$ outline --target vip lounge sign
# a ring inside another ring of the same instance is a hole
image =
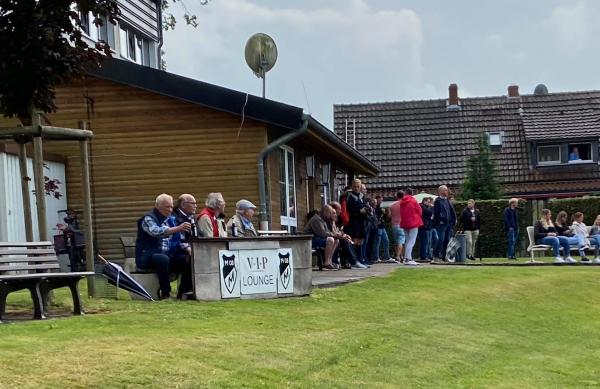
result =
[[[273,293],[282,294],[288,294],[293,293],[293,258],[291,249],[268,249],[264,250],[223,250],[219,251],[221,287],[221,294],[223,298],[233,298],[243,295]]]

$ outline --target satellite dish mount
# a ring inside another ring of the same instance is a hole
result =
[[[277,48],[273,39],[265,33],[258,33],[251,36],[248,40],[245,47],[245,59],[248,65],[256,76],[262,79],[262,97],[265,98],[266,78],[266,73],[272,69],[276,62],[277,58]]]

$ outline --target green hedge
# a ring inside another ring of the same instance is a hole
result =
[[[565,211],[569,216],[569,224],[571,220],[571,216],[576,212],[582,212],[584,215],[584,221],[587,226],[592,225],[597,215],[600,214],[600,197],[582,197],[584,198],[566,199],[553,199],[547,203],[547,207],[551,210],[554,218],[559,211]]]

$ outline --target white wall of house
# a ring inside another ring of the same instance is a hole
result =
[[[25,227],[20,175],[19,160],[17,155],[0,153],[0,241],[16,242],[15,241],[26,241]],[[63,196],[57,199],[53,196],[46,196],[46,211],[47,227],[50,238],[57,233],[56,224],[63,221],[59,218],[58,211],[67,208],[65,165],[57,162],[44,161],[44,174],[51,179],[57,179],[61,182],[59,191]],[[32,210],[34,240],[39,240],[39,233],[37,222],[36,198],[34,193],[33,168],[32,160],[28,158],[28,176],[32,178],[29,184],[30,199]]]

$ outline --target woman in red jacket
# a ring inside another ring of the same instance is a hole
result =
[[[404,230],[406,236],[405,251],[405,265],[414,266],[419,264],[412,259],[412,250],[415,244],[418,232],[418,228],[423,225],[422,216],[422,209],[416,199],[412,196],[413,192],[410,188],[405,190],[405,194],[400,201],[400,210],[401,220],[400,225]]]

